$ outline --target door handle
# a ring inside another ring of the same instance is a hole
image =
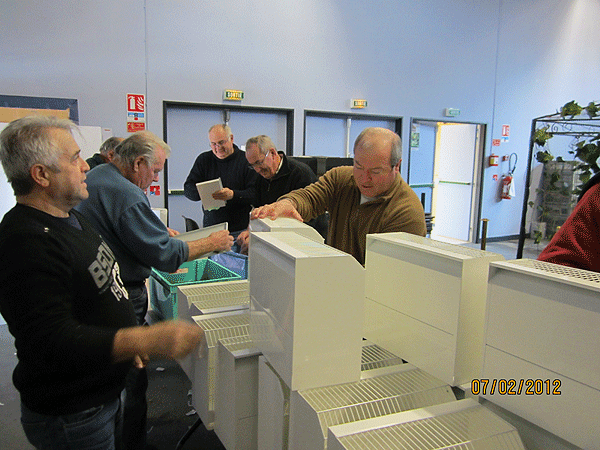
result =
[[[448,180],[439,180],[438,182],[441,184],[447,184],[462,185],[469,186],[473,183],[469,182],[452,181]]]

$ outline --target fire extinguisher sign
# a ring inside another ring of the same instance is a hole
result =
[[[510,125],[502,125],[502,141],[504,142],[508,142],[510,134]]]
[[[145,130],[146,120],[145,95],[141,94],[127,94],[127,131],[131,133],[138,131]]]

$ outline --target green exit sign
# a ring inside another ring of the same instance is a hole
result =
[[[448,117],[455,117],[460,115],[460,110],[456,108],[446,108],[445,111],[445,116]]]
[[[244,96],[244,92],[240,90],[224,90],[223,95],[223,100],[239,101],[243,100]]]
[[[361,99],[352,99],[351,102],[351,108],[359,109],[366,108],[367,106],[367,100]]]

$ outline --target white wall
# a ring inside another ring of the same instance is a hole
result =
[[[101,2],[56,0],[52,2],[1,2],[0,7],[0,90],[1,94],[78,98],[81,124],[112,128],[115,135],[126,135],[125,93],[147,93],[148,129],[162,135],[162,100],[222,103],[222,89],[242,89],[245,93],[244,105],[295,108],[295,154],[302,152],[303,110],[349,111],[349,98],[368,99],[367,113],[404,116],[404,152],[408,155],[409,118],[442,119],[444,107],[460,108],[459,120],[489,124],[486,151],[491,153],[491,139],[500,136],[502,124],[511,124],[511,139],[499,148],[500,154],[518,153],[519,159],[515,177],[523,186],[531,119],[551,112],[572,99],[584,104],[599,97],[600,48],[595,44],[600,11],[597,0],[431,0],[427,2],[336,0],[305,0],[296,2],[233,0],[191,2],[154,0],[108,1]],[[495,197],[497,186],[491,176],[501,168],[485,170],[482,214],[490,219],[488,237],[517,235],[519,228],[523,192],[518,190],[516,199],[500,202]],[[206,130],[197,130],[199,146],[206,145]]]
[[[500,137],[502,124],[511,124],[511,133],[509,142],[500,146],[500,155],[516,152],[519,160],[515,174],[517,198],[498,202],[492,197],[495,193],[491,179],[493,169],[486,169],[484,182],[486,188],[483,201],[484,214],[490,218],[488,234],[495,237],[519,232],[516,222],[520,221],[531,123],[532,119],[554,113],[567,102],[574,100],[585,106],[591,101],[600,101],[600,93],[597,80],[600,74],[600,47],[590,41],[598,37],[598,21],[600,17],[600,3],[596,0],[537,0],[533,1],[503,0],[499,25],[498,63],[493,127],[494,137]],[[504,163],[500,168],[506,170],[508,165]]]

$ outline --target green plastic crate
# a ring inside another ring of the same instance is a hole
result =
[[[185,285],[218,282],[241,279],[240,275],[207,258],[199,259],[182,264],[177,271],[173,273],[169,273],[153,269],[149,281],[149,290],[150,302],[152,309],[158,312],[166,320],[177,318],[177,287]]]

